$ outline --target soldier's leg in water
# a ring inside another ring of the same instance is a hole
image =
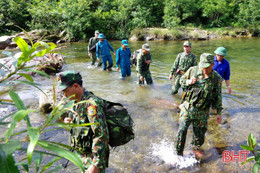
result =
[[[145,75],[146,83],[150,85],[154,83],[153,82],[151,74],[149,70],[147,71],[146,71]]]
[[[130,65],[127,65],[125,69],[126,69],[126,76],[131,76],[131,69]]]
[[[113,62],[112,57],[113,56],[109,55],[108,54],[107,59],[109,63],[108,70],[112,70],[111,69],[113,65]]]
[[[121,74],[123,79],[127,76],[126,73],[126,67],[125,66],[121,66],[120,64],[121,70]]]
[[[207,126],[208,118],[201,118],[203,119],[198,119],[194,120],[192,124],[193,124],[193,138],[192,143],[194,150],[199,150],[199,148],[203,145],[206,131],[207,131]]]
[[[175,144],[177,155],[183,155],[183,153],[185,145],[186,137],[188,128],[191,123],[191,121],[187,111],[181,111],[180,113],[179,126],[177,138],[176,144]]]
[[[174,80],[174,85],[173,83],[172,89],[170,93],[170,94],[174,95],[172,94],[177,94],[180,87],[181,87],[180,82],[181,75],[177,75]]]
[[[141,74],[139,73],[137,73],[137,75],[139,82],[139,86],[144,85],[144,78],[142,82],[140,79]],[[144,77],[144,76],[143,75],[143,77]]]
[[[94,65],[96,61],[97,57],[96,59],[96,53],[91,53],[91,65]]]
[[[106,56],[102,56],[102,60],[103,68],[104,71],[107,70],[107,65],[106,60],[107,62],[107,57]]]

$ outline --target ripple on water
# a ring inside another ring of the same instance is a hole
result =
[[[151,155],[156,158],[156,163],[161,163],[162,160],[163,162],[164,160],[165,164],[171,165],[179,169],[188,168],[200,162],[195,158],[195,156],[194,155],[190,155],[178,156],[174,148],[174,143],[165,138],[159,143],[153,143],[151,147]]]

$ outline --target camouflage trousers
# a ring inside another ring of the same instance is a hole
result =
[[[193,147],[193,149],[198,150],[200,146],[204,143],[204,140],[205,134],[207,130],[207,125],[209,114],[209,107],[208,109],[200,110],[199,109],[189,105],[189,104],[186,100],[184,103],[180,105],[181,112],[180,113],[179,126],[176,144],[176,151],[178,155],[183,155],[188,127],[191,123],[193,126],[193,138],[191,143]]]
[[[183,76],[179,74],[175,77],[174,82],[172,88],[171,94],[177,94],[180,87],[181,87],[180,82],[180,78]]]
[[[93,52],[94,53],[90,52],[91,54],[91,65],[95,65],[95,63],[97,60],[96,54],[97,53]],[[98,61],[97,67],[102,66],[102,61],[100,61],[99,63]]]
[[[98,162],[103,163],[98,165],[100,166],[98,166],[95,164],[95,160],[93,159],[93,155],[92,153],[82,154],[79,155],[81,160],[82,161],[86,171],[91,165],[94,165],[98,167],[99,167],[99,173],[105,173],[105,168],[108,167],[109,151],[109,149],[107,149],[107,152],[102,152],[107,154],[102,155],[100,159],[102,159]]]
[[[143,81],[140,80],[140,78],[141,74],[139,73],[137,73],[137,77],[139,78],[139,85],[144,85],[144,80],[146,80],[146,83],[150,85],[151,84],[153,84],[153,81],[151,75],[150,70],[145,70],[147,71],[143,71],[142,75],[143,77]]]

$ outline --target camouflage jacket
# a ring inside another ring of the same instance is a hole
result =
[[[109,137],[107,124],[103,108],[104,103],[100,98],[93,96],[89,98],[89,94],[86,90],[80,101],[87,101],[74,107],[74,111],[76,112],[73,116],[73,123],[77,124],[92,123],[99,123],[90,126],[76,127],[72,128],[71,133],[71,140],[72,144],[77,151],[84,154],[88,153],[91,154],[92,162],[91,164],[98,167],[102,167],[102,165],[106,165],[106,159],[101,157],[105,155],[106,150],[109,149],[108,145]]]
[[[195,97],[199,97],[199,99],[196,104],[203,105],[207,105],[203,107],[200,109],[209,110],[209,109],[211,105],[213,109],[217,109],[217,114],[220,114],[222,109],[222,102],[221,83],[222,79],[220,75],[215,71],[213,70],[211,74],[207,78],[203,78],[202,68],[200,70],[198,66],[194,66],[196,67],[192,67],[180,78],[180,83],[183,88],[187,88],[187,94],[190,90],[194,93],[191,94],[193,94],[197,91],[203,91],[200,93],[185,101],[188,101],[190,105],[196,107],[196,105],[192,105],[191,102],[198,98]],[[192,78],[190,77],[195,77],[197,80],[195,84],[190,85],[188,80]],[[207,102],[205,103],[202,102]]]
[[[176,59],[172,67],[171,71],[171,75],[172,75],[176,72],[178,68],[184,72],[186,72],[190,67],[195,66],[197,65],[196,58],[196,56],[195,55],[191,53],[188,55],[187,56],[185,52],[183,52],[178,54]]]
[[[146,55],[141,52],[137,55],[137,64],[136,71],[142,75],[143,75],[143,72],[149,70],[149,68],[150,64],[145,63],[146,60],[148,60],[152,61],[152,58],[150,52],[147,54]]]
[[[89,41],[88,47],[88,51],[91,52],[90,50],[94,45],[98,43],[99,39],[94,37],[91,37]],[[93,53],[93,52],[92,51],[92,53]]]

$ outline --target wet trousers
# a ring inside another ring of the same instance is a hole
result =
[[[178,132],[176,144],[176,151],[178,155],[183,155],[185,144],[187,132],[189,125],[192,124],[193,126],[193,138],[191,143],[194,149],[197,150],[198,150],[200,146],[204,143],[204,140],[205,134],[207,130],[207,124],[209,115],[209,111],[207,110],[199,110],[195,108],[195,109],[192,108],[187,110],[187,109],[184,108],[184,109],[181,108],[179,123],[179,127]]]
[[[91,53],[91,65],[95,65],[96,59],[97,61],[96,53],[95,52],[93,53],[89,52]],[[99,63],[98,61],[97,67],[101,66],[102,65],[102,61],[100,61]]]
[[[148,70],[144,71],[142,72],[144,73],[142,73],[144,79],[143,80],[142,82],[140,79],[140,75],[141,75],[139,72],[138,75],[137,75],[139,79],[139,85],[144,85],[144,80],[146,80],[146,83],[150,85],[151,84],[153,84],[153,82],[150,71]]]
[[[174,82],[172,88],[171,94],[177,94],[180,87],[181,87],[180,82],[180,78],[183,76],[179,74],[175,77]]]
[[[130,76],[131,74],[131,69],[130,65],[126,65],[124,66],[120,65],[121,69],[121,73],[122,77]]]
[[[103,70],[111,69],[113,65],[113,63],[112,56],[110,55],[105,55],[107,56],[102,56]],[[108,60],[108,64],[109,64],[107,68],[107,62]]]

